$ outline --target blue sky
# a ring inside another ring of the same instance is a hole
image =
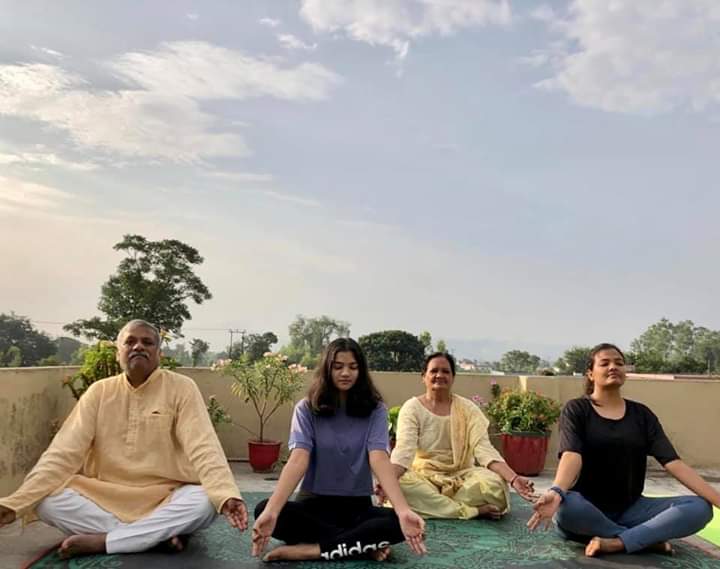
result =
[[[586,0],[549,2],[486,0],[339,0],[119,3],[0,2],[0,140],[0,253],[5,269],[0,284],[0,311],[13,311],[43,322],[65,322],[94,314],[100,286],[121,259],[110,248],[127,233],[182,240],[198,248],[206,260],[199,271],[215,298],[192,311],[186,334],[223,346],[228,334],[200,329],[272,330],[282,337],[294,316],[327,314],[350,322],[353,336],[383,329],[426,330],[447,340],[491,340],[553,356],[566,345],[614,341],[624,346],[662,316],[720,328],[720,311],[716,301],[718,224],[717,159],[720,88],[720,10],[714,0]],[[60,333],[59,325],[43,324],[47,332]]]

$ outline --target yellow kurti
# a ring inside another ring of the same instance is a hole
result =
[[[14,510],[18,516],[32,517],[35,506],[46,496],[71,488],[94,502],[124,522],[131,522],[146,516],[167,500],[174,490],[183,484],[201,484],[219,513],[227,498],[241,496],[210,420],[201,393],[191,378],[163,369],[156,369],[140,387],[134,388],[123,374],[96,382],[82,396],[50,445],[16,492],[0,500],[0,504]]]
[[[470,519],[478,515],[480,506],[494,505],[503,513],[509,511],[509,497],[508,486],[501,477],[487,468],[492,461],[504,461],[491,444],[487,433],[488,421],[477,406],[468,399],[453,394],[450,416],[438,416],[431,412],[414,396],[401,407],[398,421],[396,445],[390,461],[408,470],[400,479],[400,484],[411,508],[426,517]]]

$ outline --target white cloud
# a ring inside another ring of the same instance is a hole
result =
[[[49,48],[33,45],[29,46],[35,51],[45,56],[48,56],[57,59],[62,59],[65,57],[63,53]]]
[[[260,24],[273,28],[277,27],[281,24],[280,20],[275,19],[271,18],[263,18],[259,20]]]
[[[187,13],[186,16],[187,19],[192,21],[196,21],[200,18],[199,14],[195,13]]]
[[[201,156],[236,155],[248,154],[248,150],[242,138],[235,134],[213,132],[216,122],[214,117],[200,110],[197,103],[190,98],[147,91],[90,91],[83,79],[54,66],[33,64],[0,66],[0,114],[37,120],[66,131],[77,145],[100,149],[130,157],[152,157],[181,162],[198,161]]]
[[[274,178],[269,174],[242,172],[212,171],[204,172],[205,176],[219,179],[232,182],[245,183],[270,182]]]
[[[685,108],[701,110],[720,102],[720,4],[715,0],[612,0],[574,0],[565,17],[559,17],[546,7],[536,11],[534,17],[546,23],[551,31],[559,35],[562,41],[532,54],[530,61],[541,66],[545,62],[552,67],[554,75],[536,84],[539,88],[566,93],[575,104],[611,112],[620,112],[650,115]]]
[[[54,166],[73,171],[90,171],[98,169],[100,165],[90,162],[77,162],[64,159],[53,153],[35,153],[31,152],[13,153],[4,153],[0,152],[0,165],[5,164],[17,164],[37,166]]]
[[[449,35],[461,29],[493,24],[506,26],[511,20],[511,12],[508,0],[335,0],[331,2],[324,0],[303,0],[300,14],[316,31],[323,32],[342,31],[353,39],[371,44],[391,47],[395,52],[397,59],[406,57],[411,41],[434,34]]]
[[[133,158],[156,158],[178,162],[196,162],[205,157],[248,155],[249,150],[241,136],[235,133],[219,131],[217,117],[201,109],[198,100],[211,99],[245,99],[250,97],[269,96],[286,100],[319,100],[327,97],[331,88],[341,81],[338,75],[320,65],[308,63],[286,67],[202,42],[179,42],[162,45],[157,51],[122,55],[107,65],[118,75],[133,84],[133,88],[112,91],[95,89],[82,77],[56,66],[44,64],[0,65],[0,114],[36,120],[67,132],[77,145]]]
[[[309,44],[306,43],[292,34],[278,34],[277,37],[278,40],[283,47],[289,50],[307,50],[312,51],[317,48],[317,43]]]
[[[289,100],[319,100],[327,98],[331,89],[340,82],[340,77],[322,65],[311,63],[303,63],[297,66],[283,68],[272,62],[248,56],[240,52],[202,42],[174,42],[163,44],[158,50],[151,52],[131,52],[120,57],[110,64],[111,68],[122,77],[131,80],[148,90],[202,99],[244,99],[252,97],[267,96]]]
[[[0,176],[0,209],[9,210],[17,210],[28,208],[35,210],[40,209],[52,209],[59,205],[60,202],[69,198],[69,194],[52,187],[24,181],[19,179]]]

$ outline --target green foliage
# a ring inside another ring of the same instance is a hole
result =
[[[269,354],[254,362],[250,362],[247,357],[219,362],[213,367],[232,380],[231,389],[234,395],[251,404],[256,413],[259,427],[256,432],[243,426],[260,441],[265,441],[264,435],[266,423],[280,407],[294,400],[296,396],[304,387],[304,380],[303,373],[307,370],[296,364],[287,365],[287,358],[279,354]]]
[[[446,342],[442,339],[439,339],[436,345],[436,351],[441,352],[447,352],[447,346]]]
[[[388,423],[389,439],[396,439],[397,433],[397,426],[400,409],[400,406],[393,406],[388,409]]]
[[[54,355],[42,359],[36,364],[39,366],[47,367],[54,366],[59,366],[63,362],[60,362],[58,358]]]
[[[423,344],[425,354],[429,354],[433,351],[432,346],[432,337],[429,331],[422,331],[418,336],[419,341]]]
[[[7,367],[34,366],[41,360],[55,354],[56,348],[51,339],[45,334],[36,330],[28,318],[12,313],[8,314],[0,314],[0,365]]]
[[[564,352],[562,356],[556,361],[556,366],[562,374],[566,374],[571,375],[575,373],[585,374],[587,363],[592,348],[587,346],[573,346]]]
[[[418,337],[405,331],[397,330],[389,330],[369,334],[359,338],[358,342],[366,355],[370,369],[378,371],[421,371],[425,353],[425,347]]]
[[[632,354],[629,354],[633,361],[637,372],[644,373],[711,373],[720,371],[720,332],[696,325],[690,319],[674,323],[663,317],[660,321],[648,327],[646,331],[631,343]]]
[[[211,421],[215,430],[222,424],[232,424],[232,418],[216,399],[215,395],[211,395],[208,399],[207,408]]]
[[[99,341],[98,343],[84,350],[83,357],[83,363],[80,370],[75,374],[65,379],[63,383],[70,390],[77,401],[87,389],[96,381],[119,374],[122,371],[116,359],[117,349],[115,343],[108,341]]]
[[[509,373],[525,373],[530,374],[535,373],[541,363],[541,358],[528,352],[519,350],[512,350],[503,354],[499,366],[499,370]]]
[[[288,357],[289,362],[296,363],[309,368],[315,367],[323,350],[334,338],[350,336],[350,326],[348,322],[336,320],[326,316],[315,318],[308,318],[299,314],[289,327],[290,343],[279,351]]]
[[[253,362],[262,358],[264,354],[271,351],[271,347],[278,342],[277,336],[272,332],[269,331],[262,334],[249,334],[246,339],[247,346],[246,353],[249,361]]]
[[[86,346],[82,342],[68,337],[58,337],[54,342],[56,349],[56,356],[59,362],[66,364],[80,363],[81,360],[76,359],[77,351]]]
[[[195,367],[201,362],[209,350],[209,344],[205,341],[196,337],[191,340],[191,352],[192,366]]]
[[[110,340],[114,339],[122,325],[127,321],[138,318],[151,322],[160,328],[179,334],[184,321],[190,318],[187,301],[192,301],[199,304],[211,298],[210,292],[193,270],[193,265],[199,265],[204,261],[196,249],[177,240],[150,241],[139,235],[125,235],[123,240],[115,245],[114,249],[125,253],[127,257],[120,262],[117,270],[102,287],[98,309],[106,315],[103,319],[96,317],[71,323],[64,328],[77,336],[84,335],[90,338]]]
[[[16,346],[11,346],[4,352],[0,351],[0,367],[22,367],[22,353],[20,349]]]
[[[532,391],[525,391],[505,390],[486,407],[486,413],[501,433],[508,433],[526,432],[531,433],[548,433],[554,423],[558,420],[561,408],[559,403],[552,399],[538,394]]]

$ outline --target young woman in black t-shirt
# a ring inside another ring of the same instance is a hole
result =
[[[560,459],[553,486],[536,503],[527,527],[532,530],[542,524],[548,527],[553,517],[561,533],[567,538],[587,542],[585,554],[591,556],[606,553],[626,552],[630,553],[647,549],[668,553],[673,550],[667,540],[694,534],[705,526],[713,517],[711,503],[720,508],[720,494],[679,458],[656,416],[645,405],[622,398],[620,390],[626,379],[625,358],[620,349],[611,344],[599,344],[591,352],[588,364],[585,396],[568,402],[563,409],[560,421]],[[642,497],[647,455],[653,456],[672,476],[698,495],[655,498]]]

